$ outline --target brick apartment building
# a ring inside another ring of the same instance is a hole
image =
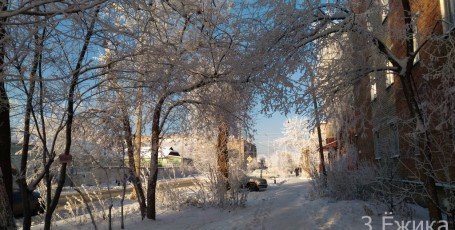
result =
[[[403,82],[396,72],[386,71],[380,71],[371,73],[366,77],[359,79],[354,86],[354,102],[358,106],[355,116],[365,116],[367,122],[362,124],[362,135],[357,137],[358,133],[352,132],[356,137],[356,142],[360,159],[389,165],[397,169],[397,174],[404,179],[415,179],[419,177],[415,159],[422,156],[422,152],[426,148],[418,140],[426,135],[416,132],[416,122],[410,112],[409,104],[404,91],[405,84],[411,83],[426,126],[428,142],[432,157],[431,163],[435,173],[437,182],[450,184],[455,182],[455,139],[454,135],[455,101],[455,75],[451,70],[454,66],[455,61],[450,62],[450,57],[445,56],[453,52],[454,46],[441,45],[454,37],[453,29],[455,25],[455,0],[409,0],[412,19],[410,24],[405,24],[402,0],[379,0],[375,1],[360,1],[358,12],[367,12],[370,7],[381,5],[382,9],[379,14],[371,14],[366,22],[370,28],[368,19],[380,23],[382,30],[381,37],[388,49],[399,59],[405,59],[406,53],[406,25],[412,26],[414,43],[412,48],[416,55],[411,71],[410,82]],[[371,61],[379,66],[387,66],[391,65],[385,58]],[[371,29],[377,28],[372,24]],[[447,68],[442,66],[446,63]],[[359,123],[356,128],[360,129]]]

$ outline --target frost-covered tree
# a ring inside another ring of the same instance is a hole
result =
[[[188,96],[192,92],[198,89],[202,90],[214,83],[221,82],[246,82],[249,76],[245,75],[234,74],[231,64],[240,50],[239,33],[234,28],[232,22],[229,21],[231,3],[227,2],[207,1],[196,2],[192,1],[167,1],[163,2],[155,1],[133,1],[117,4],[118,8],[123,9],[121,22],[128,23],[132,21],[143,27],[134,27],[139,29],[139,34],[132,30],[131,34],[137,35],[135,41],[137,45],[135,63],[140,68],[132,70],[141,75],[143,81],[142,86],[148,89],[143,93],[148,99],[146,103],[151,109],[150,115],[151,129],[151,146],[152,156],[147,188],[147,218],[156,219],[155,203],[159,141],[164,129],[168,127],[168,119],[173,116],[174,112],[188,104],[196,104],[201,103]],[[126,78],[133,76],[123,69],[118,69],[122,76]],[[116,41],[112,41],[113,47],[122,42],[123,37],[118,37]],[[124,63],[132,63],[132,60],[125,60]],[[122,50],[116,50],[120,55]],[[119,64],[118,66],[129,66]]]
[[[63,39],[63,34],[58,35],[63,29],[56,33],[56,29],[64,20],[76,22],[81,18],[78,13],[91,10],[100,6],[105,1],[82,1],[77,4],[72,4],[66,1],[2,1],[1,21],[3,22],[1,26],[2,35],[1,40],[2,54],[0,88],[2,99],[0,104],[2,133],[0,139],[2,169],[9,198],[12,184],[11,177],[10,149],[11,141],[11,124],[16,126],[17,116],[11,115],[10,101],[8,95],[14,95],[16,105],[13,109],[19,113],[24,112],[24,126],[18,128],[23,130],[22,141],[23,145],[22,152],[21,169],[18,177],[23,197],[28,197],[43,177],[47,174],[53,158],[49,152],[43,152],[44,170],[32,181],[26,182],[27,170],[28,147],[33,123],[35,127],[40,123],[39,117],[47,114],[45,110],[36,108],[35,103],[43,105],[43,93],[44,77],[49,82],[72,78],[77,77],[86,70],[80,70],[85,66],[82,60],[87,52],[82,50],[81,61],[74,60],[73,69],[58,77],[56,75],[48,76],[48,71],[51,67],[48,57],[55,57],[58,53],[52,51],[53,47],[48,41],[58,38]],[[23,227],[26,229],[30,228],[30,211],[27,207],[27,198],[24,198],[25,215]],[[72,58],[68,52],[59,57],[66,56],[69,63]],[[65,72],[63,65],[53,70]],[[83,32],[73,38],[85,38]],[[61,40],[57,43],[62,47],[67,45]],[[68,26],[74,25],[75,30],[78,23],[67,23]],[[13,122],[10,122],[10,116],[14,117]],[[72,98],[71,90],[67,95]],[[70,128],[71,119],[67,119]],[[40,136],[42,141],[46,136]],[[72,115],[72,110],[67,112]],[[42,135],[44,130],[38,133]],[[90,28],[88,23],[86,28]],[[49,224],[50,219],[46,219]]]
[[[294,118],[290,118],[286,120],[283,124],[283,137],[277,140],[281,144],[286,146],[286,148],[294,152],[300,152],[304,148],[308,146],[307,140],[309,140],[310,133],[308,126],[308,120],[303,118],[295,117]]]
[[[35,58],[40,51],[36,46],[33,52],[33,40],[37,41],[36,37],[45,26],[49,22],[65,15],[71,15],[91,8],[102,3],[104,1],[81,1],[77,7],[65,1],[57,1],[53,2],[43,1],[3,1],[0,3],[1,11],[0,19],[1,21],[0,35],[2,54],[0,58],[0,70],[1,74],[0,81],[0,94],[1,98],[0,103],[0,140],[1,158],[0,162],[3,174],[7,195],[11,199],[12,186],[10,153],[11,139],[11,124],[10,119],[11,103],[8,94],[14,94],[7,86],[9,82],[27,81],[29,78],[23,78],[23,74],[15,75],[11,74],[11,69],[18,67],[17,63],[26,60],[26,56],[35,54]],[[27,153],[26,148],[23,153]],[[32,76],[37,73],[31,73]],[[37,79],[32,79],[32,82]],[[34,44],[41,44],[39,42]]]
[[[277,143],[283,148],[289,152],[293,154],[295,159],[302,158],[296,161],[300,162],[297,165],[303,168],[307,168],[309,162],[302,160],[305,158],[304,155],[310,153],[310,151],[306,151],[308,148],[314,150],[314,143],[310,138],[310,132],[308,120],[298,117],[294,117],[286,120],[283,124],[283,129],[282,131],[283,137],[276,140]]]
[[[140,154],[140,140],[142,129],[142,86],[139,82],[139,86],[131,72],[126,77],[119,74],[118,69],[127,69],[136,70],[137,66],[133,64],[132,67],[126,67],[124,63],[132,64],[137,60],[134,56],[129,60],[125,60],[115,65],[110,63],[107,67],[107,73],[104,79],[106,82],[106,86],[100,88],[101,93],[99,98],[106,102],[105,104],[93,105],[104,114],[111,115],[115,114],[116,121],[121,124],[123,136],[123,140],[125,147],[122,151],[126,151],[128,158],[129,177],[132,178],[134,191],[133,192],[139,203],[142,218],[144,218],[146,206],[145,197],[140,179],[140,166],[140,162],[138,154]],[[102,58],[109,64],[113,58],[112,47],[107,46],[105,55]],[[140,122],[136,124],[136,130],[135,134],[139,136],[133,135],[133,127],[131,119],[133,116],[133,110],[140,111],[135,114],[141,116],[136,119]],[[131,95],[141,95],[136,98]],[[113,130],[117,127],[111,127]],[[133,81],[129,80],[130,77]],[[110,102],[111,99],[114,103]],[[138,90],[135,86],[138,86]]]
[[[316,127],[310,125],[310,120],[298,117],[294,117],[286,120],[283,124],[283,137],[278,139],[277,138],[277,143],[285,149],[287,153],[292,153],[294,161],[299,163],[295,163],[295,167],[301,167],[307,171],[308,173],[315,168],[315,164],[320,164],[321,160],[319,154],[320,147],[319,140],[319,136]],[[321,137],[326,137],[325,126],[328,124],[324,123],[321,126]]]
[[[225,195],[230,192],[233,197],[233,191],[238,192],[238,190],[231,188],[239,183],[238,180],[241,173],[237,172],[231,175],[232,170],[243,171],[244,161],[243,157],[238,150],[228,149],[229,142],[235,141],[239,139],[248,139],[249,131],[251,124],[250,112],[253,103],[250,85],[226,83],[217,83],[201,90],[194,91],[191,97],[199,103],[191,105],[193,109],[190,113],[191,120],[188,127],[194,134],[207,137],[216,136],[216,157],[211,153],[207,153],[210,155],[201,155],[197,158],[217,158],[217,169],[216,175],[221,183],[219,185],[224,189],[218,189],[220,198],[220,205],[226,202],[228,197],[230,197]]]

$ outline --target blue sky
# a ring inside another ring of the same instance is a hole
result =
[[[273,152],[274,148],[274,140],[275,140],[283,136],[282,134],[283,124],[286,121],[287,117],[278,113],[274,113],[272,117],[268,117],[260,114],[257,115],[255,120],[256,122],[255,128],[257,131],[254,136],[255,138],[254,142],[257,147],[258,156],[264,155],[268,155],[268,154]]]

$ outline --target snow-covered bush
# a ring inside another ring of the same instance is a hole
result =
[[[160,181],[159,185],[156,191],[157,206],[165,210],[181,210],[186,206],[208,207],[212,206],[226,208],[244,206],[246,202],[248,192],[241,189],[241,180],[244,175],[244,170],[242,166],[242,162],[239,157],[234,154],[230,155],[229,162],[229,177],[227,180],[219,173],[215,153],[209,149],[205,150],[201,150],[200,154],[195,156],[193,168],[197,170],[200,176],[186,179],[179,178],[179,180],[191,180],[194,186],[176,188],[173,180],[177,178],[172,172],[167,174],[167,177]],[[141,179],[147,180],[148,168],[142,172]],[[226,190],[226,183],[229,183],[229,190]],[[147,183],[144,183],[144,189],[147,189]]]
[[[329,197],[338,200],[368,200],[384,207],[384,211],[393,212],[395,216],[399,216],[404,219],[409,220],[414,216],[413,210],[410,206],[411,203],[415,203],[413,199],[418,189],[415,185],[402,182],[398,177],[395,166],[384,162],[378,163],[372,163],[361,161],[356,161],[354,157],[350,157],[345,155],[336,160],[329,168],[326,179],[318,170],[318,164],[313,162],[310,172],[313,188],[311,196],[315,198],[320,197]]]
[[[157,203],[159,207],[167,210],[181,210],[184,205],[186,205],[188,196],[187,193],[188,188],[177,188],[173,187],[173,183],[172,182],[171,184],[169,180],[165,181],[162,181],[159,186],[156,192],[157,192],[156,199],[157,199]]]
[[[328,171],[327,182],[329,191],[332,196],[338,199],[348,200],[349,199],[357,199],[366,200],[372,197],[373,193],[372,187],[374,184],[376,177],[376,173],[375,166],[366,162],[360,162],[354,163],[344,158],[343,160],[336,162],[332,169],[333,170]]]
[[[196,188],[192,191],[195,195],[190,198],[187,203],[199,206],[215,206],[224,208],[231,207],[241,207],[245,205],[247,198],[247,192],[241,189],[241,180],[245,174],[241,158],[235,154],[231,153],[229,155],[229,176],[227,179],[219,172],[216,160],[216,156],[204,157],[200,157],[200,159],[195,160],[195,166],[202,177],[206,178],[206,180],[198,180]],[[226,184],[230,185],[227,191],[226,189]],[[213,152],[207,154],[214,154]]]
[[[415,198],[422,199],[422,185],[418,183],[410,183],[410,181],[404,180],[399,173],[399,169],[402,164],[399,159],[394,158],[384,157],[378,162],[377,173],[377,178],[373,188],[374,188],[374,199],[386,206],[388,212],[392,212],[397,215],[409,220],[414,216],[413,209],[409,207],[409,203],[416,203]]]
[[[377,176],[377,171],[374,165],[368,163],[351,161],[349,157],[343,157],[334,163],[327,172],[327,178],[325,179],[318,171],[318,165],[313,164],[310,171],[310,176],[312,177],[313,189],[313,195],[320,196],[328,196],[340,200],[350,200],[355,199],[366,200],[372,198],[374,193],[373,187]]]

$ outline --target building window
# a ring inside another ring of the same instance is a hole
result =
[[[386,87],[387,87],[391,86],[394,82],[394,75],[393,71],[389,70],[387,70],[386,73]],[[389,61],[388,60],[387,67],[393,67],[392,63]]]
[[[381,159],[381,152],[380,148],[381,148],[380,144],[380,140],[379,131],[378,129],[373,129],[373,139],[375,159]]]
[[[442,22],[443,27],[443,31],[446,33],[451,31],[454,27],[455,23],[455,1],[453,0],[440,0],[441,12],[442,18],[443,24]]]
[[[389,147],[390,157],[399,157],[400,153],[399,146],[399,140],[398,129],[398,125],[396,121],[391,121],[393,122],[389,122],[390,130],[389,143]]]
[[[370,75],[370,91],[371,101],[375,100],[377,97],[377,86],[375,77],[372,75]]]

